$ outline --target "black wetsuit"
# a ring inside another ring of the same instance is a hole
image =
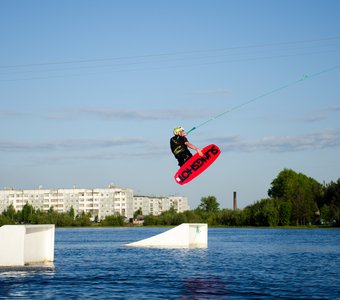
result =
[[[178,161],[178,165],[181,166],[191,157],[192,157],[192,155],[187,146],[185,143],[188,142],[187,138],[183,136],[178,135],[174,135],[170,140],[170,146],[171,150],[175,157]]]

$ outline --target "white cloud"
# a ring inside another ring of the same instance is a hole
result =
[[[303,120],[304,121],[309,123],[321,121],[326,120],[328,117],[325,115],[308,115],[310,116],[305,116]]]
[[[0,151],[40,151],[63,150],[75,150],[101,148],[108,148],[112,147],[128,145],[137,144],[143,144],[147,142],[143,139],[139,138],[118,138],[114,139],[101,140],[87,139],[80,139],[52,141],[40,142],[27,142],[5,141],[0,141]]]
[[[28,112],[12,111],[0,111],[0,118],[13,118],[17,119],[25,117],[39,119],[51,120],[55,121],[72,120],[91,117],[101,119],[106,121],[125,120],[146,120],[150,121],[165,120],[192,119],[210,118],[215,113],[204,111],[197,111],[185,109],[175,109],[153,110],[144,110],[138,109],[134,110],[130,109],[115,109],[99,107],[95,107],[91,108],[84,108],[66,109],[59,111],[53,111],[53,113],[48,112],[37,114]]]
[[[330,111],[335,112],[340,111],[340,105],[336,106],[334,106],[329,108]]]
[[[260,138],[256,140],[246,140],[236,136],[213,138],[209,139],[209,141],[214,140],[216,144],[220,145],[224,151],[237,151],[252,152],[256,151],[277,152],[288,152],[323,149],[336,147],[340,146],[340,130],[325,130],[325,131],[296,136],[269,136]]]
[[[207,112],[187,110],[183,109],[173,110],[175,109],[153,110],[126,110],[116,109],[94,108],[81,108],[78,110],[78,114],[87,115],[100,118],[107,120],[117,120],[121,119],[136,120],[161,120],[168,119],[166,120],[177,119],[200,118],[209,116]]]

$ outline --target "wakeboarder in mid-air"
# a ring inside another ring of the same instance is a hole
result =
[[[203,156],[202,149],[197,147],[190,143],[186,137],[186,133],[183,127],[179,126],[173,129],[174,136],[170,139],[170,146],[171,150],[175,157],[178,161],[178,165],[181,167],[186,161],[192,157],[192,155],[188,148],[190,148],[196,151],[201,156]]]

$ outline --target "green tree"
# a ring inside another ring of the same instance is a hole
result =
[[[58,220],[58,214],[55,210],[54,212],[54,208],[53,206],[48,210],[46,220],[48,224],[57,224]]]
[[[69,215],[71,214],[66,213],[62,212],[64,213],[58,213],[57,224],[55,224],[59,227],[70,226],[74,224],[74,219]]]
[[[279,206],[278,211],[279,209],[279,225],[284,226],[290,225],[291,213],[292,208],[291,207],[291,203],[289,202],[280,202],[278,199],[277,201]]]
[[[144,221],[143,225],[145,226],[160,225],[159,222],[159,218],[156,216],[150,215],[146,215],[148,216],[144,216]]]
[[[271,182],[271,187],[268,191],[268,195],[272,198],[276,198],[280,200],[291,204],[291,222],[300,225],[305,225],[314,221],[315,215],[318,211],[317,202],[322,196],[322,188],[321,184],[305,175],[289,169],[285,169]]]
[[[242,211],[241,210],[223,209],[224,210],[220,210],[217,215],[217,223],[221,225],[230,226],[242,226],[244,221],[243,220]]]
[[[13,204],[10,204],[7,209],[3,212],[3,215],[13,222],[15,221],[16,216],[16,212],[14,207]]]
[[[213,212],[213,213],[218,211],[219,209],[219,204],[215,196],[209,196],[205,197],[202,197],[201,200],[200,204],[197,208],[208,212]]]
[[[73,221],[75,217],[75,212],[73,207],[72,205],[68,213],[69,215],[72,219]]]
[[[263,206],[262,208],[265,222],[264,226],[278,226],[279,222],[279,211],[277,203],[278,202],[274,200],[276,199],[264,199],[262,200]]]
[[[278,203],[275,199],[269,199],[262,199],[259,201],[257,201],[253,204],[248,206],[243,210],[242,214],[243,220],[243,224],[251,226],[278,226],[280,221],[280,217]]]
[[[169,211],[162,212],[159,217],[158,215],[160,225],[178,225],[185,222],[185,216],[181,214],[177,213],[177,212],[172,206]]]
[[[289,201],[290,194],[289,187],[291,181],[293,181],[297,173],[290,169],[285,169],[279,173],[277,177],[273,180],[271,184],[271,188],[268,191],[268,196],[272,198],[276,198],[285,201]]]
[[[322,210],[321,208],[321,214],[323,218],[328,221],[330,225],[340,226],[340,177],[336,182],[332,182],[325,186],[324,189],[324,197],[322,201],[323,207],[326,207]],[[329,211],[326,214],[325,211]]]
[[[52,223],[49,218],[50,216],[50,214],[46,212],[44,212],[38,209],[35,213],[33,217],[33,223],[36,224],[54,224],[56,223]]]
[[[142,210],[140,207],[138,210],[134,212],[133,218],[135,219],[139,216],[143,215]]]
[[[321,208],[320,214],[321,222],[321,224],[330,225],[332,225],[333,222],[332,221],[334,220],[332,211],[330,206],[326,204]]]
[[[27,203],[23,206],[21,213],[21,217],[20,221],[26,223],[32,223],[33,217],[34,213],[35,215],[35,211],[33,207],[33,206]]]
[[[106,216],[104,220],[101,223],[102,226],[123,226],[124,224],[124,220],[122,216],[118,215],[108,215],[110,216]]]
[[[193,210],[191,210],[183,212],[183,214],[185,217],[187,221],[187,222],[192,223],[202,223],[203,221],[200,215],[195,212],[197,211]]]
[[[91,224],[91,214],[89,213],[85,213],[83,210],[80,215],[79,213],[76,217],[76,224],[79,226],[90,226]]]
[[[1,214],[0,217],[0,226],[14,224],[16,223],[14,221],[3,214]]]

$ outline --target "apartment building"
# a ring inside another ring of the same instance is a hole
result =
[[[156,216],[161,214],[162,212],[170,210],[170,208],[174,208],[178,213],[186,211],[190,209],[188,204],[187,197],[177,196],[162,197],[160,196],[149,196],[135,195],[133,203],[134,203],[134,208],[133,206],[134,211],[141,210],[143,215],[154,215]]]
[[[187,198],[178,196],[163,197],[143,196],[134,196],[132,189],[120,188],[112,185],[107,188],[81,189],[76,188],[68,189],[48,189],[24,190],[8,189],[0,190],[0,213],[6,209],[9,205],[13,205],[16,211],[20,211],[26,203],[30,204],[36,209],[43,211],[47,211],[52,208],[59,213],[64,212],[68,212],[72,206],[76,215],[83,212],[91,214],[93,218],[98,217],[99,221],[110,215],[118,214],[128,218],[132,218],[135,211],[141,208],[144,215],[152,214],[153,215],[158,215],[162,212],[168,210],[172,207],[177,211],[181,212],[189,209]]]
[[[168,196],[170,208],[171,207],[172,207],[178,212],[183,212],[189,210],[191,210],[190,209],[187,198],[182,196]],[[171,209],[166,206],[165,208],[166,210]]]
[[[87,213],[91,213],[92,217],[98,217],[98,219],[103,219],[108,215],[119,214],[128,218],[133,218],[133,190],[120,188],[111,185],[109,188],[81,189],[76,188],[70,189],[48,189],[26,190],[21,190],[7,189],[0,191],[0,212],[4,211],[8,206],[12,204],[16,211],[21,210],[26,203],[32,205],[35,209],[39,209],[43,211],[48,211],[52,206],[54,210],[60,213],[63,212],[67,212],[73,207],[75,214],[79,214],[83,212]]]

